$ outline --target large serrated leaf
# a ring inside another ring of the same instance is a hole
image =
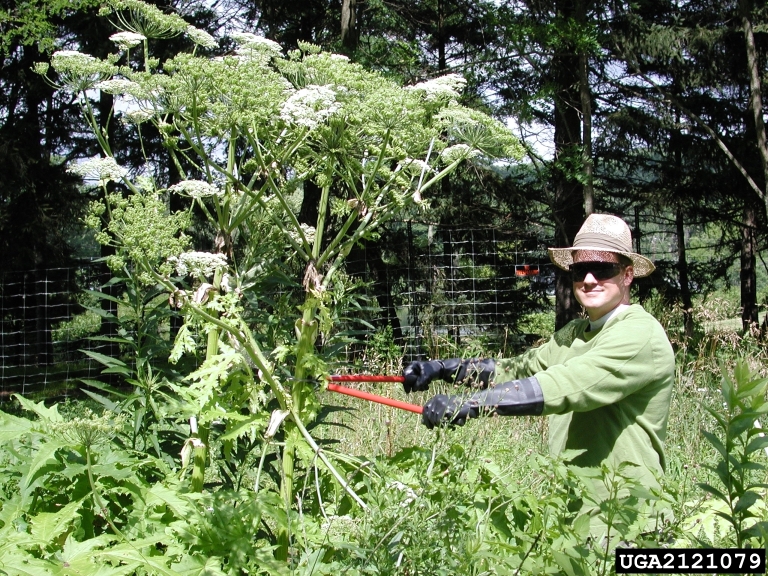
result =
[[[58,573],[56,565],[52,562],[37,558],[18,549],[15,549],[2,555],[0,570],[4,574],[16,576],[52,576]]]
[[[222,558],[214,556],[206,557],[198,555],[185,555],[180,562],[172,565],[174,572],[180,576],[226,576],[226,572],[221,571]]]
[[[0,412],[0,443],[5,443],[17,438],[29,432],[33,427],[33,422],[27,419]]]
[[[18,394],[14,394],[13,397],[20,403],[23,408],[36,414],[42,419],[52,422],[60,422],[64,420],[58,412],[58,406],[55,404],[49,408],[44,405],[44,402],[35,403]]]
[[[37,479],[38,475],[47,464],[56,462],[55,457],[56,451],[67,446],[64,442],[57,440],[51,440],[41,444],[34,457],[27,473],[23,480],[22,487],[25,492]]]
[[[236,439],[250,432],[255,429],[259,429],[263,428],[267,422],[267,416],[264,414],[257,414],[251,416],[240,422],[225,433],[220,439],[221,441],[232,440]]]
[[[154,484],[151,488],[143,493],[144,499],[147,506],[149,508],[162,504],[172,511],[179,517],[183,517],[190,511],[190,505],[189,501],[175,490],[169,488],[161,484]]]
[[[48,545],[64,532],[70,529],[78,516],[78,512],[81,505],[81,501],[75,501],[68,504],[56,512],[53,513],[45,512],[40,513],[30,519],[31,535],[36,539],[44,546]]]

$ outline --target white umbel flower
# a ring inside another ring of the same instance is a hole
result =
[[[424,92],[427,100],[435,100],[443,98],[455,98],[459,96],[464,89],[467,83],[466,79],[460,75],[456,74],[450,74],[417,84],[408,88],[412,90],[416,90]]]
[[[69,172],[87,179],[95,179],[99,181],[99,185],[103,185],[110,181],[119,181],[128,175],[127,169],[119,166],[113,157],[95,157],[75,164],[67,168]]]
[[[341,108],[341,104],[336,101],[336,93],[330,88],[326,86],[311,85],[299,90],[292,94],[282,105],[280,117],[287,122],[312,129],[335,113]]]
[[[177,273],[181,276],[185,276],[189,275],[199,279],[207,278],[211,276],[218,270],[226,269],[228,265],[227,258],[224,254],[216,254],[205,252],[199,252],[194,251],[184,253],[177,257],[171,257],[167,260],[174,266]]]
[[[195,199],[199,199],[214,196],[223,196],[223,191],[212,184],[199,180],[186,180],[173,185],[169,189],[170,191],[190,196]]]
[[[210,49],[218,47],[218,43],[213,36],[206,32],[191,25],[187,27],[186,32],[187,36],[196,44],[201,46],[201,47]]]
[[[110,38],[120,49],[129,49],[138,45],[147,39],[145,35],[133,32],[126,31],[113,34]]]
[[[408,173],[418,175],[432,172],[432,168],[425,161],[418,159],[406,158],[400,162],[398,166],[398,170],[403,170]]]
[[[142,87],[137,83],[130,80],[118,78],[114,78],[109,80],[105,80],[98,83],[93,87],[109,94],[118,95],[128,95],[140,97],[144,94]]]
[[[146,110],[140,109],[135,109],[124,112],[121,118],[124,124],[135,124],[137,125],[147,121],[154,117],[154,113]]]
[[[282,54],[282,48],[278,43],[261,36],[258,36],[252,33],[240,32],[232,35],[232,39],[241,47],[253,50],[262,50],[278,54]]]
[[[462,143],[463,144],[458,144],[448,147],[442,151],[441,156],[446,163],[451,163],[457,160],[462,159],[472,158],[480,155],[480,151]]]

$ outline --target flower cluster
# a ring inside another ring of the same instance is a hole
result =
[[[428,173],[432,171],[432,169],[427,162],[419,159],[406,158],[399,163],[398,169],[401,169],[411,174],[420,175],[423,173]]]
[[[186,180],[173,185],[169,189],[170,191],[189,196],[195,199],[199,199],[214,196],[223,196],[223,191],[212,184],[199,180]]]
[[[260,36],[251,33],[243,32],[232,34],[232,39],[237,43],[239,47],[247,51],[251,50],[272,52],[277,55],[282,54],[282,48],[278,43]]]
[[[199,279],[210,277],[218,270],[222,269],[226,269],[228,265],[226,256],[222,254],[216,254],[205,252],[197,252],[193,251],[184,253],[177,257],[172,257],[168,258],[168,262],[174,265],[176,271],[179,275],[184,276],[189,275]]]
[[[334,90],[326,86],[310,85],[305,88],[299,90],[292,94],[282,105],[280,116],[284,121],[312,129],[335,113],[341,108],[341,104],[336,101]]]
[[[189,25],[186,30],[186,35],[196,44],[204,48],[208,48],[210,49],[218,47],[218,43],[213,36],[208,33],[193,26]]]
[[[149,120],[154,117],[154,113],[146,110],[140,109],[134,109],[128,111],[124,113],[121,119],[125,124],[137,124],[137,125]]]
[[[314,242],[316,231],[315,227],[302,223],[300,226],[304,237],[309,245],[312,245]],[[299,243],[302,241],[301,236],[296,229],[289,229],[288,232],[292,239]]]
[[[51,59],[51,65],[56,71],[63,86],[74,92],[81,92],[92,88],[96,83],[111,78],[116,72],[118,68],[109,62],[100,60],[92,56],[77,51],[67,50],[54,52]]]
[[[125,94],[141,98],[144,93],[142,87],[137,83],[130,80],[119,78],[113,78],[113,79],[101,81],[94,85],[94,88],[113,95],[125,95]]]
[[[127,169],[120,167],[112,156],[106,157],[95,157],[73,165],[68,168],[69,172],[87,179],[94,179],[98,180],[99,185],[104,185],[110,181],[120,181],[128,175]]]
[[[112,437],[120,431],[126,420],[125,414],[114,416],[107,412],[98,417],[91,409],[85,409],[83,416],[74,418],[68,421],[57,421],[49,423],[51,430],[62,437],[66,442],[77,445],[81,445],[87,448],[110,441]]]
[[[147,39],[146,36],[133,32],[126,31],[113,34],[110,38],[120,49],[126,50],[138,45]]]
[[[436,100],[446,98],[450,99],[455,98],[461,94],[467,83],[465,78],[457,74],[450,74],[417,84],[409,88],[424,92],[427,100]]]
[[[140,0],[110,0],[100,13],[105,14],[112,12],[117,12],[117,17],[123,27],[132,32],[150,38],[169,38],[185,32],[189,24],[180,16],[176,14],[167,14],[157,7]]]
[[[466,144],[461,143],[446,148],[442,151],[441,156],[444,161],[449,164],[455,161],[465,159],[472,158],[480,155],[480,151],[471,147]]]

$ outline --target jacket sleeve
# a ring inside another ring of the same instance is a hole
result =
[[[588,322],[584,320],[575,320],[566,325],[542,345],[528,350],[521,355],[511,358],[496,360],[495,381],[497,383],[528,377],[548,369],[552,365],[558,362],[558,358],[562,357],[564,349],[570,348],[578,333],[582,333]]]

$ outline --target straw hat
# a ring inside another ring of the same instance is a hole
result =
[[[575,237],[573,246],[569,248],[548,248],[549,255],[552,262],[561,269],[568,270],[573,261],[572,255],[574,250],[585,250],[611,252],[623,255],[632,261],[635,277],[644,277],[650,275],[655,269],[654,264],[647,258],[632,251],[632,237],[629,227],[622,219],[612,215],[604,214],[590,214]]]

